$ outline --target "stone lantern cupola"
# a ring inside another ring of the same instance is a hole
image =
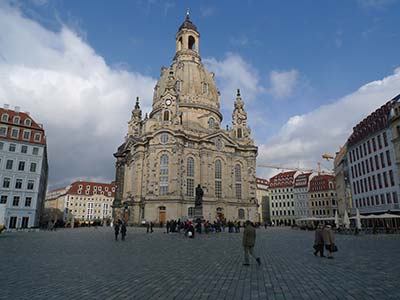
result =
[[[194,51],[197,55],[199,52],[199,43],[200,35],[198,31],[197,32],[197,27],[193,24],[190,18],[189,10],[187,10],[185,20],[179,28],[179,30],[176,36],[176,53],[177,55],[190,52],[192,56]]]

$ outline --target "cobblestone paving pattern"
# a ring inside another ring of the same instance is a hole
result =
[[[279,228],[258,229],[255,252],[261,257],[263,263],[260,267],[252,260],[250,267],[242,266],[243,256],[241,244],[242,234],[228,233],[196,235],[196,239],[187,239],[181,234],[165,234],[162,229],[156,229],[153,234],[146,234],[145,228],[128,228],[127,240],[115,242],[113,238],[113,228],[92,228],[64,229],[51,232],[6,233],[0,234],[0,299],[165,299],[335,299],[347,300],[388,299],[400,299],[400,235],[366,235],[356,236],[336,235],[339,250],[332,261],[312,255],[313,232]]]

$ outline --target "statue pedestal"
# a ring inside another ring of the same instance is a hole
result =
[[[197,206],[199,207],[195,207],[194,216],[194,220],[201,219],[199,220],[203,220],[203,211],[202,206]]]

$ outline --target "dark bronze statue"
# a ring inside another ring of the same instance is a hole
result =
[[[204,194],[203,189],[202,189],[200,184],[198,184],[198,186],[196,188],[195,205],[197,207],[198,207],[202,206],[202,202],[203,194]]]

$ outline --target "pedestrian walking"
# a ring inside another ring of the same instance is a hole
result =
[[[125,222],[123,224],[122,222],[121,229],[121,238],[123,242],[125,239],[126,234],[127,230]]]
[[[153,230],[153,226],[154,226],[153,222],[150,222],[150,233],[151,233],[155,232]]]
[[[242,244],[244,248],[244,261],[243,265],[245,266],[249,266],[249,254],[255,259],[258,265],[261,265],[261,261],[260,258],[255,256],[254,253],[254,249],[256,238],[256,231],[249,220],[247,220],[245,224],[246,224],[243,234],[243,239]]]
[[[326,250],[328,250],[328,254],[327,258],[329,259],[333,259],[333,254],[332,254],[335,250],[335,239],[334,234],[331,228],[331,225],[328,224],[327,226],[326,224],[322,231],[323,239],[325,246]]]
[[[115,236],[115,240],[118,241],[118,237],[120,229],[119,223],[117,222],[115,222],[114,229]]]
[[[151,232],[150,231],[150,224],[148,221],[146,224],[147,229],[147,233]]]
[[[323,224],[319,224],[315,232],[315,233],[314,250],[315,248],[314,255],[317,256],[319,252],[321,257],[325,257],[324,254],[324,241],[322,232],[323,228]]]

